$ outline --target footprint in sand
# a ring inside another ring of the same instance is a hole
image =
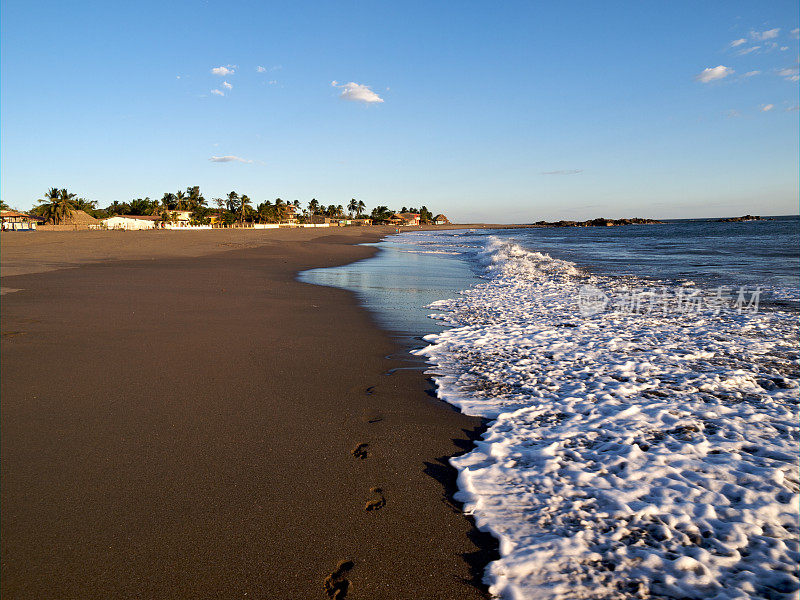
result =
[[[364,422],[372,424],[373,423],[377,423],[383,420],[384,416],[380,412],[373,409],[368,409],[363,412],[361,417]]]
[[[360,443],[351,451],[351,455],[354,457],[362,460],[367,458],[369,456],[368,449],[370,444],[364,443]]]
[[[365,506],[365,511],[376,511],[382,509],[386,504],[386,500],[382,489],[378,487],[374,487],[370,489],[370,493],[377,495],[379,498],[368,501]]]
[[[336,600],[340,600],[345,598],[348,592],[350,585],[350,581],[345,577],[354,566],[354,561],[346,560],[339,563],[334,571],[325,578],[324,583],[324,588],[328,597]]]

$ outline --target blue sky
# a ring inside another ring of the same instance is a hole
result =
[[[669,218],[745,214],[796,214],[798,210],[798,13],[796,1],[752,2],[459,2],[162,2],[113,3],[4,1],[0,6],[0,194],[9,205],[28,209],[50,186],[63,187],[103,205],[199,185],[208,200],[236,189],[258,202],[278,198],[346,205],[353,196],[369,205],[425,206],[459,221],[524,222],[545,219],[643,216]]]

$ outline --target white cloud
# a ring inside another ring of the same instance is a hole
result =
[[[278,83],[277,80],[271,80],[267,83],[269,83],[269,85],[276,85]]]
[[[747,78],[755,76],[760,74],[761,72],[762,71],[755,70],[754,71],[750,71],[742,75],[743,78]]]
[[[222,86],[229,90],[231,90],[233,86],[229,83],[227,81],[223,81]]]
[[[780,32],[780,28],[775,28],[770,30],[766,30],[762,32],[751,31],[750,34],[751,38],[755,40],[760,40],[762,41],[777,38]]]
[[[738,55],[746,55],[753,52],[758,51],[761,47],[760,45],[756,45],[749,48],[743,49],[737,52]]]
[[[571,175],[583,173],[583,169],[571,169],[569,170],[560,170],[541,172],[540,175]]]
[[[746,38],[741,38],[736,40],[735,40],[730,43],[730,47],[737,47],[747,42]]]
[[[738,111],[734,109],[729,109],[731,110],[727,111],[726,116],[729,118],[737,118],[741,117],[741,113]]]
[[[800,73],[797,68],[785,68],[777,71],[778,75],[782,77],[787,81],[796,82],[800,80]]]
[[[220,96],[224,96],[225,94],[221,90],[217,89],[212,89],[210,93],[214,95]]]
[[[268,70],[264,67],[262,66],[258,66],[257,65],[256,70],[258,73],[263,73],[267,71]]]
[[[211,69],[211,73],[220,76],[225,76],[234,74],[235,70],[232,65],[223,66],[215,67]]]
[[[787,108],[786,107],[786,112],[792,112],[800,110],[800,106],[798,105],[794,105]]]
[[[791,31],[791,36],[795,38],[796,40],[799,36],[800,38],[800,28],[796,28]]]
[[[766,104],[761,106],[761,110],[762,112],[766,112],[771,111],[774,107],[774,105],[772,104]]]
[[[334,80],[331,85],[343,90],[339,97],[350,101],[361,102],[369,104],[374,103],[383,103],[384,101],[380,96],[371,90],[368,86],[352,82],[341,84]]]
[[[227,155],[225,156],[213,156],[209,159],[211,162],[220,163],[236,162],[250,164],[254,161],[231,155]]]
[[[734,70],[725,66],[720,65],[712,68],[705,68],[702,72],[695,76],[695,81],[705,83],[724,78],[734,73]]]

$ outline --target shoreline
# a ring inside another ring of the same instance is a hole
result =
[[[346,229],[301,236],[270,231],[252,247],[191,247],[188,257],[186,231],[150,260],[115,260],[115,248],[98,248],[96,238],[67,257],[57,248],[43,251],[44,259],[61,252],[47,272],[7,275],[6,265],[22,271],[38,259],[31,241],[7,254],[13,243],[3,236],[3,285],[22,291],[3,296],[3,480],[2,591],[12,597],[240,596],[245,593],[291,598],[325,598],[324,578],[351,583],[347,598],[485,598],[485,592],[475,586],[489,557],[472,522],[447,501],[455,487],[455,472],[446,458],[467,450],[484,424],[431,397],[430,384],[419,370],[385,375],[400,348],[348,291],[296,282],[298,271],[360,260],[376,251],[356,244],[380,239],[389,232]],[[349,573],[335,574],[338,561],[355,561]],[[364,460],[350,455],[361,443],[368,443]],[[380,510],[364,510],[374,500]],[[213,243],[243,243],[234,238]]]
[[[334,227],[324,229],[283,227],[276,229],[256,230],[248,228],[233,228],[189,231],[149,230],[128,231],[122,230],[18,231],[3,231],[0,235],[0,277],[39,273],[106,261],[149,260],[159,257],[198,257],[236,249],[251,248],[292,240],[311,240],[327,236],[351,235],[356,237],[366,235],[385,236],[400,232],[478,229],[538,229],[551,227],[535,224],[500,224],[478,223],[474,224],[426,225],[398,227],[385,225]],[[96,241],[98,245],[76,244],[76,239],[80,242]],[[36,253],[32,256],[27,250],[36,248]],[[184,243],[175,243],[177,239]]]

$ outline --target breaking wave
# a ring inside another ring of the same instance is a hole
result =
[[[485,577],[493,595],[509,599],[639,598],[702,599],[797,598],[798,587],[798,315],[777,310],[742,315],[733,310],[641,314],[606,311],[581,317],[577,302],[583,286],[608,291],[621,280],[580,271],[574,264],[492,238],[477,255],[485,280],[456,298],[434,303],[435,316],[452,328],[425,338],[429,345],[415,353],[427,357],[440,397],[466,413],[491,419],[490,426],[474,450],[451,461],[459,473],[457,497],[482,530],[488,530],[499,539],[501,559],[488,564]]]

